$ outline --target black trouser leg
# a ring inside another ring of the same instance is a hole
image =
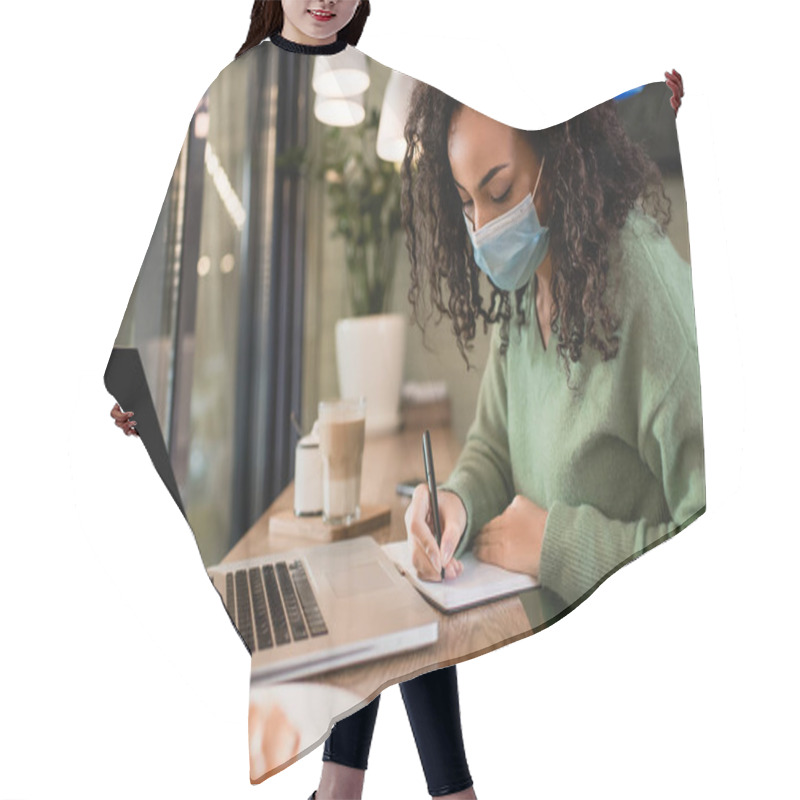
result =
[[[379,694],[374,700],[358,711],[334,724],[331,733],[325,742],[323,753],[323,761],[330,761],[347,766],[363,770],[367,769],[368,758],[380,699]]]
[[[455,665],[446,668],[435,670],[400,684],[401,691],[425,776],[429,794],[435,797],[463,790],[473,785],[466,758],[462,734],[456,669]]]
[[[473,783],[468,769],[461,730],[456,668],[452,667],[431,671],[399,685],[431,796],[440,796],[469,788]],[[323,760],[365,770],[375,725],[380,695],[367,706],[335,724],[324,747]]]

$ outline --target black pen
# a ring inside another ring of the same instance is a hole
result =
[[[423,454],[426,476],[429,490],[432,514],[434,532],[437,548],[440,548],[441,542],[441,530],[438,507],[438,501],[430,435],[429,429],[426,429],[423,434]],[[441,579],[444,580],[445,576],[445,571],[443,565],[441,568]]]

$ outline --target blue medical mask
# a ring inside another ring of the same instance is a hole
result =
[[[528,194],[514,207],[475,231],[465,211],[464,216],[472,243],[475,262],[497,288],[509,292],[519,289],[527,284],[547,254],[549,242],[549,228],[540,224],[533,201],[544,164],[543,158],[534,191]]]

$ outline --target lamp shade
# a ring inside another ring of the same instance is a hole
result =
[[[370,83],[370,79],[365,55],[354,48],[349,47],[336,54],[315,58],[312,85],[315,92],[330,97],[348,97],[361,94],[367,89]]]
[[[401,162],[405,154],[406,146],[404,128],[410,99],[415,83],[414,79],[402,73],[393,70],[389,79],[383,101],[377,139],[377,152],[380,158],[388,161]]]
[[[349,97],[333,97],[317,94],[315,98],[314,109],[315,117],[324,124],[341,127],[348,127],[356,125],[363,121],[366,115],[364,105],[363,94]]]

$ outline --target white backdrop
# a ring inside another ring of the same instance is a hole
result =
[[[797,653],[797,417],[797,166],[794,85],[789,75],[790,29],[777,3],[761,3],[744,14],[729,4],[655,3],[375,0],[361,49],[386,65],[427,81],[497,119],[523,128],[550,126],[676,67],[686,87],[677,125],[687,194],[703,397],[708,511],[684,533],[614,575],[579,609],[547,631],[458,667],[467,753],[479,798],[797,797]],[[307,798],[319,779],[321,749],[256,788],[249,784],[247,744],[248,658],[208,582],[190,531],[159,479],[141,443],[114,428],[102,376],[192,112],[201,95],[238,49],[248,28],[250,0],[141,0],[135,3],[45,1],[4,5],[0,27],[3,242],[0,284],[3,398],[0,618],[0,798]],[[364,797],[392,799],[428,796],[398,688],[383,694]]]

